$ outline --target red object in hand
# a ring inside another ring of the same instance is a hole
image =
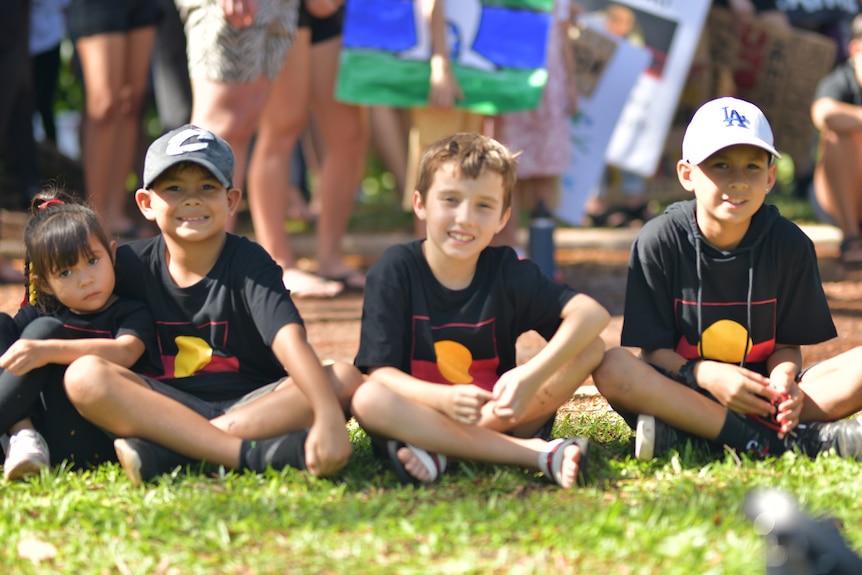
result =
[[[776,409],[775,413],[765,417],[753,414],[749,414],[748,417],[758,422],[775,431],[781,431],[781,423],[776,420],[778,412],[777,410],[778,406],[789,398],[789,394],[782,394],[779,398],[775,399],[771,403]]]

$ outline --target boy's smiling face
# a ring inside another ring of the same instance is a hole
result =
[[[679,181],[686,190],[694,193],[697,201],[697,223],[706,239],[723,250],[734,247],[742,238],[747,230],[751,218],[763,203],[767,194],[775,184],[777,167],[770,163],[770,154],[759,147],[745,144],[730,146],[719,150],[697,165],[681,160],[677,167]]]
[[[503,209],[504,201],[503,177],[495,172],[486,169],[475,179],[462,177],[459,167],[452,161],[440,166],[424,199],[419,192],[414,192],[413,203],[417,217],[426,222],[426,258],[442,256],[439,261],[456,260],[475,262],[483,249],[489,245],[495,234],[503,228],[508,220],[511,209]]]
[[[141,211],[148,220],[155,221],[163,235],[179,241],[200,242],[216,237],[220,238],[225,233],[228,219],[235,210],[242,193],[236,188],[226,189],[213,174],[203,167],[193,164],[183,164],[169,170],[156,179],[151,190],[137,190],[136,200]]]

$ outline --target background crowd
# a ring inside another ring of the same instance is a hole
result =
[[[56,101],[60,67],[68,66],[83,91],[79,133],[83,194],[102,219],[106,232],[116,238],[133,239],[155,234],[138,215],[129,194],[137,187],[143,151],[151,138],[189,122],[213,131],[229,142],[237,154],[236,182],[243,189],[256,239],[284,270],[283,282],[296,296],[331,297],[345,290],[363,290],[366,276],[346,259],[341,247],[372,153],[391,174],[398,192],[412,187],[419,152],[410,146],[439,138],[438,130],[479,130],[522,152],[515,206],[528,214],[539,200],[552,206],[570,157],[566,118],[577,112],[576,74],[567,40],[568,28],[587,16],[577,0],[556,0],[547,50],[548,83],[538,109],[491,119],[466,115],[452,107],[463,97],[449,62],[442,0],[417,0],[418,28],[432,48],[429,105],[424,111],[350,105],[334,99],[346,0],[137,0],[7,0],[0,28],[0,72],[8,84],[0,94],[0,203],[7,209],[22,210],[54,174],[40,170],[40,152],[57,145]],[[862,185],[843,166],[862,164],[845,158],[859,153],[858,135],[862,132],[862,76],[855,68],[862,28],[850,26],[860,10],[858,0],[807,2],[788,0],[716,0],[712,4],[730,9],[740,22],[758,18],[780,29],[802,28],[832,38],[836,47],[836,79],[818,91],[811,119],[823,135],[811,158],[796,159],[799,188],[812,197],[817,213],[843,231],[842,257],[849,262],[862,261]],[[645,193],[645,178],[609,167],[603,184],[587,204],[585,225],[636,226],[655,214]],[[316,232],[314,271],[300,267],[284,222],[291,217],[313,222]],[[601,16],[608,32],[638,42],[625,5],[610,2]],[[0,282],[22,281],[21,273],[5,260],[0,260]],[[496,243],[517,245],[515,231],[523,219],[514,217]],[[622,188],[622,197],[607,197],[607,188]]]

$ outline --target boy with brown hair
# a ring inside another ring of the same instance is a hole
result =
[[[114,443],[122,466],[136,484],[188,462],[200,460],[231,468],[256,470],[293,466],[325,477],[345,466],[352,451],[344,417],[352,394],[361,381],[361,374],[350,364],[322,365],[308,342],[300,315],[282,283],[281,270],[259,245],[226,232],[226,224],[237,208],[242,192],[232,185],[234,155],[228,143],[212,133],[189,124],[163,135],[149,147],[145,160],[143,186],[134,196],[143,216],[159,225],[161,235],[118,248],[116,292],[148,302],[155,319],[164,373],[153,378],[90,355],[71,363],[64,378],[68,396],[84,417],[121,438]]]
[[[841,456],[862,461],[862,426],[859,419],[841,420],[862,408],[862,348],[854,349],[804,369],[801,347],[825,341],[837,335],[822,286],[813,243],[794,223],[781,216],[776,208],[763,202],[776,181],[775,150],[772,131],[763,112],[751,102],[726,97],[706,102],[693,116],[685,132],[677,174],[683,188],[694,195],[694,199],[671,205],[664,214],[648,222],[639,233],[631,251],[621,341],[624,346],[640,348],[644,362],[624,348],[610,349],[593,376],[598,389],[636,431],[635,456],[645,461],[673,449],[679,450],[690,438],[718,450],[724,445],[759,456],[778,455],[794,447],[811,456],[833,448]]]
[[[549,440],[557,409],[568,400],[601,360],[605,349],[600,334],[609,321],[609,313],[592,298],[549,280],[533,262],[519,259],[511,247],[488,247],[493,237],[508,222],[517,164],[510,151],[494,140],[474,133],[459,133],[432,144],[423,154],[413,204],[415,214],[426,223],[427,238],[390,248],[369,271],[362,318],[360,345],[355,363],[369,378],[357,391],[351,406],[356,418],[378,444],[384,446],[402,482],[423,483],[434,480],[445,468],[446,456],[527,467],[538,470],[561,487],[570,488],[583,476],[589,443],[583,438]],[[519,335],[535,328],[549,343],[529,361],[516,366],[515,345]]]

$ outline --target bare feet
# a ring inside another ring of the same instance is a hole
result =
[[[576,484],[579,471],[580,471],[580,463],[581,451],[579,447],[573,444],[564,449],[561,470],[559,477],[559,483],[562,488],[566,489],[570,489]]]
[[[283,282],[286,288],[291,291],[291,295],[298,298],[306,297],[313,298],[331,298],[341,293],[344,289],[344,285],[339,282],[329,280],[308,272],[295,268],[286,268],[283,273]]]
[[[422,483],[429,483],[432,479],[429,469],[423,464],[412,450],[405,446],[398,450],[397,456],[403,465],[405,470],[418,481]]]

